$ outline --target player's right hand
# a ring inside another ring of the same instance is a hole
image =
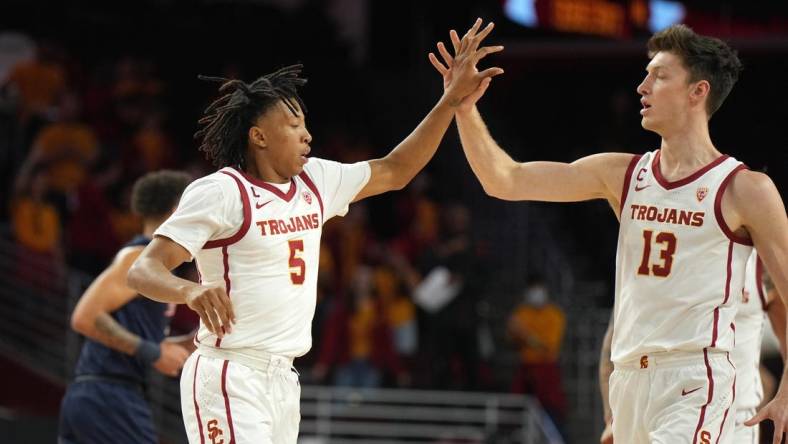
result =
[[[190,290],[186,298],[187,305],[198,314],[208,330],[219,337],[223,337],[225,333],[230,333],[232,328],[231,326],[235,319],[233,308],[230,300],[223,287],[211,287],[199,285]]]
[[[161,354],[158,360],[153,365],[159,372],[167,376],[176,377],[190,354],[186,348],[175,343],[169,342],[162,342],[160,345]]]
[[[600,438],[600,444],[614,444],[612,425],[609,423],[607,423],[604,429]]]

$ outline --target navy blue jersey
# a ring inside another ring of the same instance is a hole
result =
[[[134,357],[112,349],[90,338],[86,338],[75,371],[76,376],[85,375],[100,375],[115,376],[135,381],[144,384],[148,365]],[[160,343],[164,338],[171,314],[167,312],[168,304],[157,302],[139,295],[110,315],[120,324],[132,333],[137,335],[143,340]],[[152,240],[140,234],[124,246],[146,246]]]

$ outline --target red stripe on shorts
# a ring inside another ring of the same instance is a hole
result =
[[[712,370],[708,358],[708,350],[704,347],[704,360],[707,370],[707,376],[709,383],[709,388],[707,402],[702,407],[700,413],[700,417],[696,429],[693,440],[693,444],[697,444],[698,434],[700,431],[704,421],[706,409],[711,402],[713,398],[713,394],[714,382],[712,374]]]
[[[715,444],[719,444],[719,441],[723,431],[724,425],[728,415],[730,408],[735,402],[735,389],[736,385],[735,368],[734,364],[731,362],[729,353],[726,353],[726,357],[729,363],[734,370],[734,376],[732,392],[732,397],[731,406],[725,410],[724,416],[721,424],[720,429],[717,440],[716,440]]]
[[[226,388],[226,380],[227,372],[229,361],[225,360],[223,365],[222,372],[221,388],[224,399],[226,411],[227,421],[229,427],[230,433],[230,440],[229,444],[235,444],[234,430],[231,411],[228,394]]]
[[[195,364],[193,384],[193,401],[195,409],[197,422],[200,436],[200,443],[204,444],[205,442],[202,426],[202,420],[201,422],[200,412],[196,397],[196,386],[197,372],[199,364],[200,357],[199,354],[197,360]]]

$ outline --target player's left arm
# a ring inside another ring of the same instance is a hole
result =
[[[734,223],[728,220],[728,225],[732,228],[744,227],[749,234],[784,304],[788,295],[788,220],[783,202],[777,189],[769,177],[762,173],[749,171],[743,171],[733,177],[727,198],[723,198],[723,212],[725,203],[730,205],[729,213]],[[772,419],[775,427],[774,444],[781,442],[782,434],[788,431],[788,366],[781,377],[780,387],[774,399],[744,424],[752,426],[765,419]],[[778,335],[786,336],[787,332],[783,329]]]
[[[470,30],[463,36],[460,49],[455,57],[454,74],[443,95],[431,111],[411,133],[385,157],[369,161],[371,172],[370,179],[361,191],[354,197],[354,202],[370,196],[404,188],[427,163],[434,155],[453,118],[457,106],[469,95],[482,95],[487,88],[492,77],[504,73],[501,68],[490,68],[480,72],[476,68],[476,63],[488,54],[502,50],[501,46],[479,48],[480,43],[493,29],[492,23],[481,29],[482,20],[478,19]]]

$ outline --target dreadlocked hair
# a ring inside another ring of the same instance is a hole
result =
[[[197,123],[202,126],[194,135],[195,139],[202,139],[199,148],[216,167],[235,166],[244,167],[248,136],[248,130],[258,118],[281,100],[294,115],[298,114],[295,104],[305,113],[306,108],[297,91],[298,87],[303,86],[308,80],[298,77],[304,65],[298,64],[281,68],[274,72],[260,77],[249,85],[241,80],[199,75],[200,80],[222,83],[218,91],[223,94],[206,108],[203,116]]]

